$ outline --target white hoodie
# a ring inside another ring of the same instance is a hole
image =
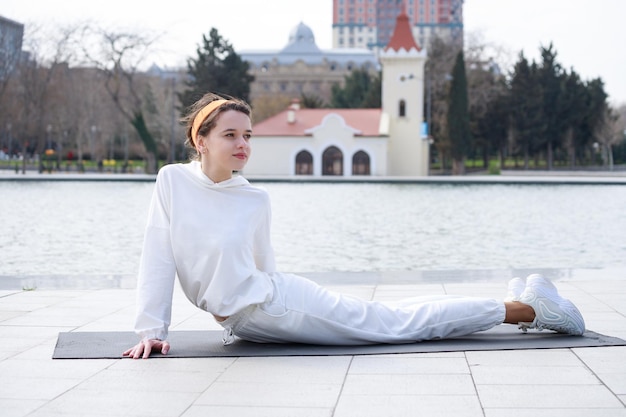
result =
[[[163,167],[158,174],[148,217],[138,278],[136,332],[143,338],[166,339],[171,318],[172,294],[176,274],[187,298],[198,307],[214,315],[229,316],[252,304],[262,303],[270,299],[273,291],[269,274],[275,271],[275,262],[270,240],[270,199],[264,190],[252,186],[241,175],[216,184],[203,174],[199,161],[185,164],[174,164]]]

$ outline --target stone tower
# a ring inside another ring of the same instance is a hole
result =
[[[424,115],[424,66],[427,58],[426,51],[418,46],[412,35],[408,16],[403,11],[397,18],[393,34],[387,46],[380,52],[379,57],[382,67],[382,117],[381,124],[388,124],[388,129],[387,172],[389,176],[428,176],[429,152],[429,140],[421,134]]]

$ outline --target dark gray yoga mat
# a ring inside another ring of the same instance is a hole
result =
[[[475,333],[464,337],[395,345],[382,344],[361,346],[328,346],[301,344],[258,344],[237,339],[233,344],[226,346],[222,345],[222,331],[171,331],[169,337],[171,349],[167,355],[153,354],[154,357],[172,358],[193,357],[315,356],[387,354],[495,350],[540,349],[611,346],[625,346],[626,341],[618,338],[587,331],[581,336],[574,336],[559,334],[547,331],[530,331],[525,334],[512,325],[501,325],[487,331]],[[138,337],[132,332],[64,332],[59,335],[52,359],[76,359],[121,358],[122,352],[137,343]]]

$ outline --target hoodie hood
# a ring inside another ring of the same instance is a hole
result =
[[[214,188],[228,188],[249,185],[249,182],[245,178],[240,175],[235,175],[229,179],[219,182],[215,182],[206,176],[202,170],[200,161],[191,161],[190,163],[186,164],[194,178],[199,181],[204,185]]]

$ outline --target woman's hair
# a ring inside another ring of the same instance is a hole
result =
[[[230,110],[234,110],[243,113],[251,118],[251,108],[245,101],[227,96],[223,97],[212,93],[208,93],[187,108],[187,114],[181,120],[186,126],[186,137],[185,146],[189,151],[189,157],[193,160],[198,159],[199,155],[196,148],[194,136],[207,136],[215,126],[220,115],[224,112]],[[197,129],[197,133],[194,135],[194,122],[199,113],[210,103],[217,100],[227,100],[208,114]]]

